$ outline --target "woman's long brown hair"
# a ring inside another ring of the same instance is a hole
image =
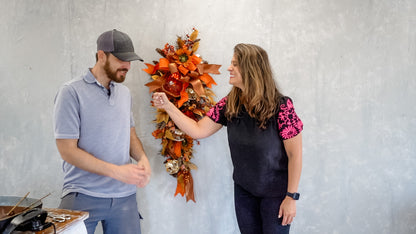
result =
[[[237,44],[234,48],[234,55],[238,65],[237,65],[241,74],[244,91],[234,86],[228,95],[227,106],[225,116],[230,120],[238,116],[244,106],[248,113],[251,117],[257,119],[260,128],[266,128],[267,121],[274,115],[279,107],[279,100],[283,95],[280,93],[274,80],[269,60],[266,51],[257,45],[247,44]]]

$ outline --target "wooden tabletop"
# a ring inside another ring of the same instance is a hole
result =
[[[52,222],[55,224],[56,228],[56,233],[65,233],[66,230],[70,229],[73,225],[78,225],[90,216],[88,212],[69,210],[61,209],[47,208],[43,208],[48,212],[48,218],[47,216],[46,222]],[[49,216],[58,216],[61,215],[69,215],[70,219],[67,220],[61,223],[59,222],[53,222],[52,218],[50,217]],[[54,233],[54,231],[53,227],[50,227],[46,229],[41,231],[36,232],[36,234],[47,234]]]

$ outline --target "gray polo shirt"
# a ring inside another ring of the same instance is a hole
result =
[[[86,74],[77,79],[74,79],[64,84],[58,92],[55,98],[54,113],[54,127],[56,139],[78,139],[78,147],[100,159],[114,164],[121,165],[127,164],[131,162],[129,153],[130,145],[130,128],[134,126],[133,116],[131,110],[131,97],[129,89],[125,86],[119,83],[110,82],[110,90],[108,90],[99,83],[88,68]],[[62,197],[71,192],[79,192],[87,195],[106,198],[123,197],[136,193],[136,185],[126,184],[112,178],[98,175],[80,169],[64,161],[63,164],[63,170],[65,174]]]

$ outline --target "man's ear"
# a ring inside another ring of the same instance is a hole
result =
[[[98,60],[97,63],[103,63],[104,65],[105,61],[106,63],[107,57],[104,51],[100,50],[98,51],[97,52],[97,56]]]

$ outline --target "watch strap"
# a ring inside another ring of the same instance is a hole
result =
[[[287,194],[285,194],[295,200],[299,200],[300,194],[298,193],[293,193],[287,192]]]

